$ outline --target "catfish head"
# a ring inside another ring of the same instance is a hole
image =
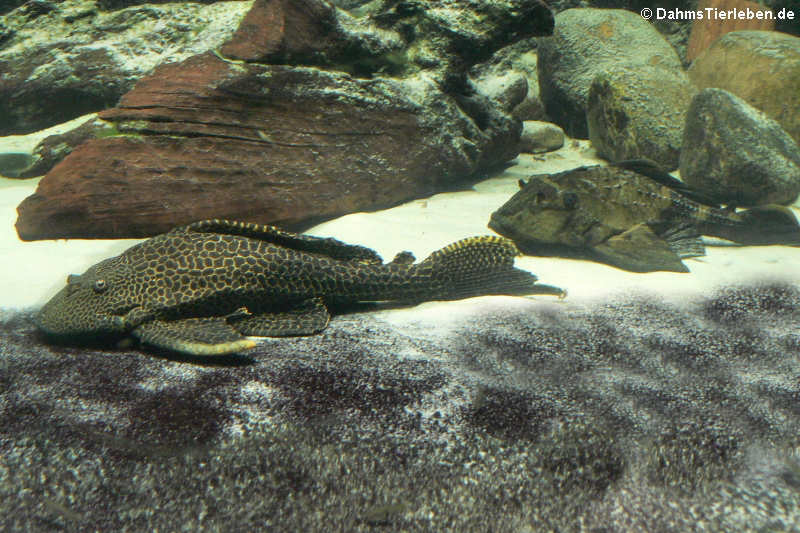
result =
[[[586,203],[586,195],[581,191],[565,190],[545,174],[531,177],[511,199],[491,215],[489,224],[490,228],[522,245],[529,244],[555,244],[579,247],[586,245],[585,235],[596,223],[595,218],[581,207]]]
[[[89,268],[83,275],[68,275],[66,286],[44,305],[34,319],[36,326],[47,335],[64,341],[89,339],[104,340],[110,337],[121,337],[132,328],[127,316],[131,310],[138,306],[132,302],[132,295],[135,285],[130,267],[118,256],[103,261]]]

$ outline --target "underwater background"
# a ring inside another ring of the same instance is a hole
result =
[[[0,529],[11,531],[197,530],[202,531],[800,531],[800,247],[800,147],[800,4],[793,0],[556,1],[521,0],[160,2],[31,0],[0,3],[0,372]],[[488,296],[334,314],[326,330],[309,337],[263,338],[247,353],[210,358],[174,354],[135,344],[53,344],[34,327],[36,312],[75,274],[171,228],[210,217],[252,222],[366,246],[387,260],[406,250],[421,258],[466,236],[502,234],[522,250],[515,265],[568,292],[566,298]]]

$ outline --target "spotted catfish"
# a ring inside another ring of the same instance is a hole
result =
[[[408,251],[398,254],[393,261],[385,265],[375,251],[333,239],[293,234],[268,226],[222,220],[207,220],[183,226],[133,246],[120,255],[97,263],[81,275],[68,277],[67,285],[42,308],[34,322],[48,336],[67,341],[108,340],[133,336],[146,345],[191,355],[217,355],[233,353],[253,348],[256,342],[246,336],[284,336],[317,334],[328,326],[331,306],[376,301],[414,302],[457,299],[486,294],[564,294],[561,289],[536,283],[537,277],[512,265],[519,252],[512,242],[496,236],[472,237],[453,243],[418,263]]]
[[[742,244],[775,244],[800,245],[800,227],[790,210],[781,206],[767,206],[738,211],[720,208],[648,161],[630,161],[611,166],[582,167],[556,174],[532,176],[512,198],[492,214],[489,227],[514,241],[523,252],[533,255],[553,255],[591,259],[636,272],[661,271],[689,272],[682,259],[705,254],[700,235],[719,237]]]

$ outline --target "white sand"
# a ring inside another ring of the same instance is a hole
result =
[[[520,155],[515,164],[500,174],[477,184],[473,190],[435,195],[427,199],[413,201],[394,208],[371,213],[356,213],[323,223],[309,230],[310,235],[330,236],[376,249],[388,261],[399,251],[410,250],[420,259],[438,248],[463,237],[491,233],[487,226],[490,214],[506,201],[518,188],[517,180],[535,173],[550,173],[599,162],[587,141],[571,141],[561,150],[542,156]],[[706,257],[685,260],[691,274],[665,273],[635,274],[594,262],[553,258],[527,257],[518,258],[517,265],[535,273],[542,282],[566,288],[570,292],[566,302],[583,302],[606,298],[612,294],[636,292],[661,295],[669,299],[681,299],[708,294],[721,285],[777,280],[800,283],[800,248],[776,246],[762,247],[708,246]],[[98,261],[119,253],[138,241],[134,240],[68,240],[25,242],[19,240],[15,231],[16,207],[25,197],[34,192],[38,179],[18,180],[0,178],[0,253],[3,259],[0,265],[0,307],[21,308],[41,305],[63,285],[68,274],[81,272]],[[64,125],[26,136],[0,138],[0,152],[29,152],[45,134],[64,129]],[[503,297],[472,299],[476,305],[518,305],[526,300]],[[454,313],[459,307],[449,304],[425,304],[414,312]],[[535,299],[551,302],[553,298],[540,296]]]

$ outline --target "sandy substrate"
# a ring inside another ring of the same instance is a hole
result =
[[[579,166],[600,163],[587,141],[571,141],[561,150],[542,156],[521,155],[505,171],[475,185],[473,190],[442,194],[373,213],[356,213],[323,223],[309,230],[310,234],[329,236],[375,248],[387,261],[401,250],[410,250],[420,260],[436,249],[463,237],[492,233],[486,226],[490,215],[518,189],[518,180],[532,174],[557,172]],[[716,245],[707,247],[707,256],[684,261],[692,272],[687,274],[669,273],[636,274],[593,262],[553,258],[525,257],[518,259],[517,265],[536,274],[542,282],[567,288],[569,302],[586,302],[607,298],[611,295],[631,292],[660,295],[667,299],[689,299],[696,295],[707,295],[722,285],[760,282],[776,280],[800,283],[800,248],[778,246],[762,247],[746,247]],[[38,179],[16,180],[0,177],[0,308],[23,308],[39,306],[62,286],[68,274],[82,272],[97,261],[120,253],[138,240],[69,240],[21,242],[14,228],[17,205],[37,187]],[[44,135],[64,128],[63,126],[25,136],[0,138],[0,152],[29,152]],[[453,312],[453,304],[427,304],[417,312]],[[490,300],[482,298],[463,305],[486,304]],[[513,305],[510,298],[492,298]],[[552,301],[550,297],[536,297],[543,300]]]

